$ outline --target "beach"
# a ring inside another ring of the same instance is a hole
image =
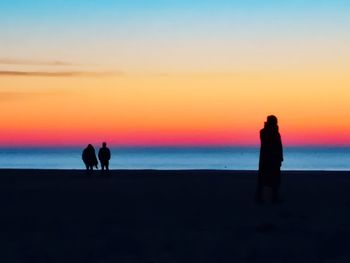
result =
[[[257,171],[179,170],[112,170],[107,175],[95,170],[91,175],[82,170],[31,170],[1,169],[0,174],[0,211],[1,245],[0,262],[153,262],[340,262],[350,262],[350,172],[312,171],[282,171],[281,202],[273,205],[269,199],[269,189],[266,189],[266,202],[258,206],[254,201]]]

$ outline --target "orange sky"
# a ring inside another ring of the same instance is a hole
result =
[[[0,110],[2,117],[0,128],[0,145],[31,145],[37,143],[47,145],[74,145],[105,140],[117,145],[252,145],[258,144],[258,132],[268,114],[274,113],[279,117],[282,136],[285,144],[349,144],[350,112],[348,105],[350,76],[344,73],[303,71],[287,72],[281,71],[222,73],[125,74],[94,76],[49,77],[45,76],[0,76],[1,96]]]

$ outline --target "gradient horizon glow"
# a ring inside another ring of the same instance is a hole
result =
[[[278,118],[284,145],[350,145],[350,2],[343,0],[312,0],[306,1],[248,0],[244,1],[214,0],[189,1],[179,0],[130,1],[56,0],[45,1],[33,0],[1,0],[0,8],[0,146],[61,146],[95,144],[105,141],[112,145],[135,146],[150,146],[259,145],[259,132],[268,114],[275,114]]]

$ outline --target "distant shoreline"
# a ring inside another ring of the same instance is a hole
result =
[[[111,169],[125,169],[130,170],[134,169],[175,170],[218,170],[223,171],[230,170],[249,171],[258,169],[259,155],[259,148],[232,148],[228,147],[222,148],[116,148],[110,147],[112,156],[109,167]],[[50,148],[38,149],[0,149],[0,168],[7,169],[54,169],[75,170],[86,169],[82,159],[82,148],[62,148],[58,149]],[[284,161],[281,168],[286,171],[350,171],[350,148],[292,148],[284,147]]]
[[[93,170],[91,174],[105,173],[103,174],[110,175],[131,174],[138,175],[143,173],[148,174],[153,173],[157,174],[172,175],[186,174],[197,175],[204,175],[208,173],[218,175],[233,175],[244,174],[249,175],[256,174],[259,170],[239,170],[217,169],[112,169],[108,172],[104,172],[100,170]],[[61,172],[65,174],[69,173],[84,174],[89,173],[84,169],[47,169],[15,168],[0,168],[0,175],[7,172],[12,173],[29,173],[33,172],[38,173],[51,173],[55,174]],[[285,176],[298,174],[315,175],[348,174],[350,175],[350,170],[282,170],[282,176]]]

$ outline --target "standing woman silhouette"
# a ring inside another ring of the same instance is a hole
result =
[[[257,185],[256,200],[259,204],[263,202],[262,194],[263,190],[263,187],[270,187],[272,190],[272,202],[277,202],[279,198],[279,188],[281,181],[281,173],[280,169],[283,161],[283,150],[281,138],[279,131],[277,117],[273,115],[268,116],[263,129],[260,130],[260,136],[261,144],[259,162],[258,183]]]
[[[95,166],[97,170],[98,164],[97,160],[94,147],[90,144],[83,150],[82,157],[82,159],[86,167],[86,170],[91,171],[92,171],[94,166]]]

